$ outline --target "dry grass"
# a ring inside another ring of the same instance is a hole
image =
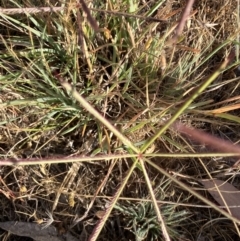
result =
[[[51,1],[10,1],[0,0],[2,8],[41,7],[64,7],[64,11],[31,14],[15,13],[11,15],[0,11],[0,79],[1,83],[0,96],[0,154],[1,158],[0,185],[1,221],[17,221],[36,222],[43,226],[54,225],[61,234],[69,231],[80,240],[137,240],[239,240],[239,231],[234,218],[219,209],[217,204],[198,181],[205,178],[221,176],[222,180],[231,180],[235,187],[239,186],[238,169],[228,173],[235,159],[231,153],[217,154],[209,147],[178,132],[169,125],[177,119],[187,125],[203,130],[220,138],[239,143],[239,75],[236,70],[238,64],[238,36],[237,1],[196,1],[182,31],[173,44],[175,31],[185,7],[186,1],[98,1],[86,2],[99,26],[99,33],[93,29],[84,12],[70,0],[62,4]],[[1,240],[28,240],[12,235],[8,236],[7,232],[1,231]],[[236,57],[229,63],[224,62],[231,51],[236,48]],[[125,17],[114,12],[129,13]]]

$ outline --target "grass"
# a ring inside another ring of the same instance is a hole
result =
[[[211,1],[195,2],[183,31],[173,45],[174,31],[187,3],[180,1],[100,1],[86,2],[99,26],[99,32],[95,30],[84,12],[76,6],[74,1],[69,0],[57,5],[52,1],[9,1],[1,0],[2,8],[42,7],[53,6],[64,7],[64,10],[42,13],[0,13],[0,79],[1,117],[0,134],[1,180],[0,189],[2,214],[0,221],[24,221],[41,223],[47,217],[47,225],[55,225],[60,232],[70,231],[79,240],[148,240],[235,240],[239,239],[238,220],[219,207],[215,201],[198,181],[205,178],[212,178],[222,175],[224,180],[230,177],[225,175],[232,165],[233,153],[219,153],[177,131],[173,124],[176,120],[226,140],[238,143],[239,109],[239,78],[234,69],[239,65],[238,52],[238,29],[237,4],[233,0],[219,2]],[[21,238],[2,231],[1,237],[6,240],[27,240]],[[238,188],[238,168],[230,178]],[[236,58],[229,54],[236,48]]]

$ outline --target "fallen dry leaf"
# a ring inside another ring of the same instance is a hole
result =
[[[77,241],[78,239],[74,237],[68,232],[66,234],[62,235],[58,233],[55,227],[51,225],[43,230],[42,226],[36,223],[22,222],[9,221],[7,222],[0,222],[0,228],[10,232],[11,233],[20,236],[30,237],[32,238],[36,241]]]
[[[225,202],[229,208],[231,215],[235,217],[240,220],[240,190],[239,190],[229,183],[228,182],[216,179],[211,179],[213,180],[199,180],[199,182],[203,184],[206,189],[220,205],[221,206],[225,206]],[[218,186],[219,192],[217,189]]]

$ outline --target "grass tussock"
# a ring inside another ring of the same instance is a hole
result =
[[[182,31],[176,36],[176,29],[186,6],[186,1],[85,1],[91,16],[74,1],[0,1],[0,17],[0,156],[1,160],[0,179],[0,196],[1,222],[10,221],[35,222],[46,228],[53,224],[61,235],[68,231],[79,240],[199,240],[239,240],[239,232],[236,220],[224,211],[200,183],[200,179],[217,178],[227,181],[239,189],[238,168],[232,164],[237,160],[232,153],[218,154],[213,146],[206,145],[199,139],[190,138],[172,125],[176,120],[185,125],[200,129],[223,140],[227,140],[237,144],[239,140],[239,75],[238,8],[237,1],[195,1]],[[3,229],[0,234],[3,240],[28,240],[7,233]],[[40,9],[38,7],[51,7],[51,11],[36,13],[18,10],[24,8]],[[14,165],[19,161],[23,165]]]

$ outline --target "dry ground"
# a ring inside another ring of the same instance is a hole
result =
[[[79,240],[88,240],[100,220],[105,224],[96,240],[168,240],[195,240],[199,241],[218,240],[240,240],[238,226],[231,220],[214,209],[218,204],[198,180],[213,177],[228,181],[239,189],[238,168],[232,168],[234,157],[206,155],[202,153],[211,153],[213,149],[183,135],[170,127],[161,133],[162,129],[175,114],[183,124],[203,130],[222,139],[239,142],[239,75],[236,69],[238,65],[238,6],[236,0],[222,1],[195,1],[189,18],[175,45],[171,42],[187,1],[133,1],[95,0],[86,2],[101,31],[96,32],[83,11],[76,7],[74,0],[59,1],[1,0],[0,7],[11,8],[52,6],[63,6],[64,10],[45,13],[0,12],[0,158],[0,221],[18,221],[36,223],[46,228],[49,224],[55,226],[60,234],[69,232]],[[123,137],[116,136],[100,118],[93,116],[90,107],[84,105],[72,89],[66,88],[73,88],[113,126]],[[199,91],[198,96],[182,111],[178,112],[204,82],[215,72],[217,77],[207,88]],[[217,69],[232,49],[236,54],[235,60],[218,73]],[[20,237],[1,230],[1,240],[33,240],[28,237]],[[160,212],[167,232],[157,219],[156,206]],[[212,207],[193,193],[194,191],[212,202]],[[115,12],[129,13],[136,16],[119,15]],[[115,200],[117,190],[121,190],[120,197]],[[15,165],[14,161],[22,161],[22,165]],[[73,163],[71,157],[80,160]],[[145,164],[135,160],[143,159]]]

